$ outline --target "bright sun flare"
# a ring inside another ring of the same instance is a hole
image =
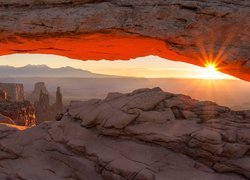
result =
[[[201,75],[201,78],[204,79],[225,79],[226,77],[223,73],[219,72],[217,67],[216,64],[212,63],[208,63],[207,65],[206,63],[204,70]]]

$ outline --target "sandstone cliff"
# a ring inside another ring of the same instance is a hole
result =
[[[8,100],[13,101],[24,101],[24,89],[23,84],[19,84],[7,83],[0,83],[0,90],[1,90],[7,93],[8,97]]]
[[[0,44],[1,46],[0,55],[19,53],[40,53],[61,55],[77,59],[87,60],[92,59],[96,60],[107,59],[113,60],[120,59],[129,59],[149,55],[156,55],[168,59],[183,61],[203,66],[206,61],[216,61],[222,71],[244,79],[250,81],[250,62],[249,58],[250,40],[250,0],[200,0],[196,1],[190,0],[139,0],[135,1],[129,0],[51,0],[26,0],[22,1],[18,0],[0,0]]]
[[[73,102],[59,122],[45,122],[36,127],[21,131],[17,127],[0,125],[1,136],[0,141],[0,157],[5,160],[0,161],[0,179],[19,179],[56,180],[68,179],[91,180],[124,180],[128,179],[141,180],[164,180],[168,179],[175,180],[191,180],[195,179],[212,180],[245,180],[250,178],[250,111],[233,111],[226,107],[220,106],[212,102],[194,100],[188,96],[164,92],[157,88],[152,89],[140,89],[128,94],[110,93],[105,100],[92,100],[84,102]]]
[[[29,101],[15,102],[8,101],[6,102],[0,102],[0,114],[1,114],[8,117],[9,124],[14,124],[22,126],[34,126],[36,125],[36,121],[35,110],[33,106]]]

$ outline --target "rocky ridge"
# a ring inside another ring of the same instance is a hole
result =
[[[111,93],[103,100],[92,100],[84,102],[72,102],[68,110],[58,122],[45,122],[36,127],[20,131],[17,126],[0,125],[1,136],[0,141],[0,178],[25,179],[91,179],[124,180],[129,179],[142,180],[163,180],[167,178],[173,180],[214,179],[227,180],[250,179],[250,163],[250,111],[233,111],[226,107],[220,106],[212,102],[194,100],[188,96],[164,92],[159,88],[140,89],[127,94]]]

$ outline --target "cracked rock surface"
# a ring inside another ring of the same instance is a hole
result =
[[[76,59],[87,60],[91,59],[98,60],[106,59],[111,60],[122,59],[127,60],[133,58],[150,55],[156,55],[168,59],[177,60],[203,66],[206,60],[219,62],[220,70],[246,80],[250,81],[250,50],[250,0],[244,0],[167,0],[72,0],[0,0],[0,55],[19,53],[41,53],[62,55]]]
[[[55,180],[59,179],[96,180],[102,179],[109,180],[167,180],[192,180],[197,179],[212,180],[245,180],[250,178],[250,116],[249,111],[233,111],[226,107],[220,106],[212,102],[194,100],[188,96],[164,92],[159,88],[152,89],[140,89],[128,94],[111,93],[103,100],[93,100],[82,102],[72,102],[69,111],[65,113],[61,120],[57,122],[45,122],[36,127],[24,129],[13,125],[0,124],[0,179],[16,179]]]

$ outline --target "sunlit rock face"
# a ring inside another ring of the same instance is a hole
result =
[[[0,44],[1,46],[0,55],[19,53],[36,53],[55,54],[83,60],[94,59],[94,60],[107,59],[111,60],[122,59],[126,60],[137,57],[149,55],[157,55],[163,58],[182,61],[203,66],[205,62],[209,60],[218,62],[221,71],[225,72],[246,80],[250,81],[250,63],[249,59],[250,39],[250,13],[249,9],[250,3],[248,0],[236,1],[232,0],[202,1],[189,1],[141,0],[137,1],[123,0],[110,1],[96,0],[77,1],[75,0],[52,0],[54,1],[42,0],[38,1],[32,0],[21,1],[15,0],[6,1],[0,0]]]
[[[59,180],[63,179],[118,180],[132,179],[137,180],[166,180],[166,176],[172,180],[184,179],[189,180],[200,179],[209,180],[213,179],[224,180],[246,180],[250,178],[250,160],[249,156],[250,142],[249,121],[250,111],[232,111],[226,107],[220,106],[212,102],[194,100],[188,96],[164,92],[159,88],[139,89],[127,94],[117,93],[111,93],[103,100],[91,100],[83,102],[73,102],[60,121],[46,122],[25,131],[17,131],[18,127],[0,125],[0,137],[0,157],[5,160],[0,161],[1,170],[0,179],[38,179]]]
[[[36,119],[34,106],[28,101],[16,102],[7,101],[5,102],[0,102],[0,116],[3,115],[1,118],[0,122],[5,123],[18,125],[23,126],[30,126],[28,127],[35,126],[36,124]],[[3,118],[3,116],[5,117],[7,118]]]
[[[11,124],[15,125],[13,124],[15,124],[13,120],[12,119],[1,114],[0,115],[0,123]]]
[[[29,101],[25,101],[24,98],[24,91],[23,84],[5,83],[0,83],[0,123],[4,123],[17,125],[24,126],[35,126],[36,124],[35,110],[33,106]]]

